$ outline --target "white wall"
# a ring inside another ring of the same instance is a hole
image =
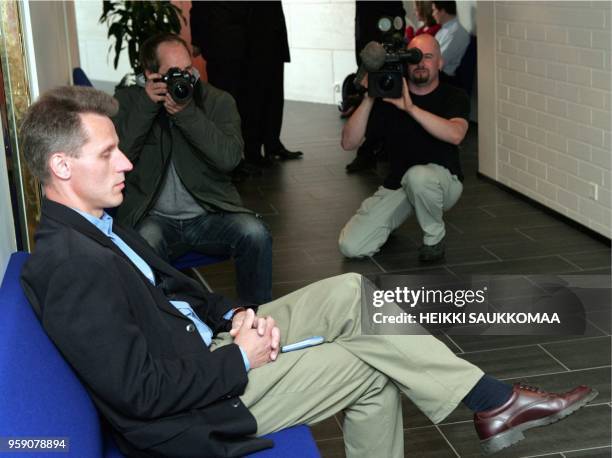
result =
[[[341,85],[346,75],[355,71],[354,42],[354,27],[355,7],[353,1],[296,1],[283,1],[292,61],[285,67],[285,95],[287,99],[326,103],[336,103],[340,97],[339,91],[335,92],[335,84]],[[97,23],[102,10],[102,2],[82,0],[78,0],[74,2],[79,40],[78,45],[81,58],[81,66],[97,87],[107,89],[118,83],[123,76],[131,71],[125,49],[122,53],[118,70],[114,70],[112,64],[112,55],[108,54],[110,41],[107,37],[106,25]]]
[[[113,68],[114,50],[109,55],[109,47],[114,41],[107,38],[108,30],[106,24],[99,24],[98,20],[102,12],[102,1],[76,0],[74,5],[78,38],[78,47],[80,55],[81,66],[94,85],[101,88],[112,87],[118,83],[126,73],[131,72],[126,48],[122,51],[117,71]]]
[[[78,40],[76,32],[75,14],[72,2],[42,1],[29,1],[22,4],[22,22],[24,30],[24,41],[26,48],[31,97],[35,100],[39,93],[59,85],[71,84],[72,67],[79,66],[79,54],[77,46]]]
[[[483,132],[484,124],[480,124],[480,170],[504,184],[608,237],[612,236],[612,219],[611,85],[612,77],[610,57],[612,47],[611,24],[611,2],[560,2],[489,2],[479,15],[479,60],[488,56],[490,65],[479,68],[479,91],[481,119],[488,119],[487,132]]]
[[[283,2],[291,54],[291,63],[285,66],[285,95],[286,99],[324,103],[338,103],[341,97],[340,90],[343,80],[348,74],[356,71],[354,40],[355,5],[353,1],[312,1],[296,0]]]

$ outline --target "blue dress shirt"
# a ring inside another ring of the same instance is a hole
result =
[[[90,222],[112,241],[133,263],[154,286],[156,284],[154,272],[149,265],[117,235],[112,230],[113,218],[105,212],[100,219],[89,214],[73,208],[78,213]],[[209,326],[199,318],[189,303],[182,301],[169,301],[177,310],[192,321],[206,346],[210,346],[212,341],[213,333]],[[246,370],[250,371],[250,364],[244,350],[239,346],[245,364]],[[233,317],[234,311],[230,309],[222,318],[229,320]]]
[[[470,42],[470,34],[465,30],[456,17],[443,25],[440,30],[436,33],[435,37],[439,43],[444,63],[442,70],[450,76],[454,76],[457,68],[460,64]]]

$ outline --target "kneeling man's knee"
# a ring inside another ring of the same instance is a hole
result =
[[[421,190],[426,188],[427,186],[436,181],[436,174],[425,165],[416,165],[409,168],[402,178],[401,184],[404,189],[417,193]]]

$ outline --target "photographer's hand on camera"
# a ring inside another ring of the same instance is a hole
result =
[[[153,102],[157,103],[161,102],[165,102],[167,94],[167,84],[163,82],[159,81],[161,79],[162,75],[155,73],[149,75],[145,83],[145,91],[148,96]]]
[[[393,105],[397,108],[410,114],[415,106],[410,96],[408,85],[405,78],[402,78],[402,94],[400,98],[383,98],[384,101]]]
[[[181,111],[187,106],[188,106],[192,99],[189,99],[186,103],[182,104],[178,104],[170,95],[171,94],[166,94],[163,100],[163,105],[169,115],[175,115]]]

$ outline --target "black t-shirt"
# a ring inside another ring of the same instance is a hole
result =
[[[370,115],[366,131],[366,137],[370,140],[382,140],[390,161],[390,172],[383,184],[387,189],[398,189],[401,185],[401,180],[406,171],[414,165],[431,163],[435,163],[445,167],[453,174],[464,180],[460,164],[458,147],[451,144],[435,138],[430,134],[408,114],[400,110],[391,104],[380,99],[377,99]],[[461,118],[468,120],[470,105],[468,97],[464,91],[448,84],[441,83],[436,89],[428,94],[421,96],[410,93],[413,103],[422,109],[446,119]]]

